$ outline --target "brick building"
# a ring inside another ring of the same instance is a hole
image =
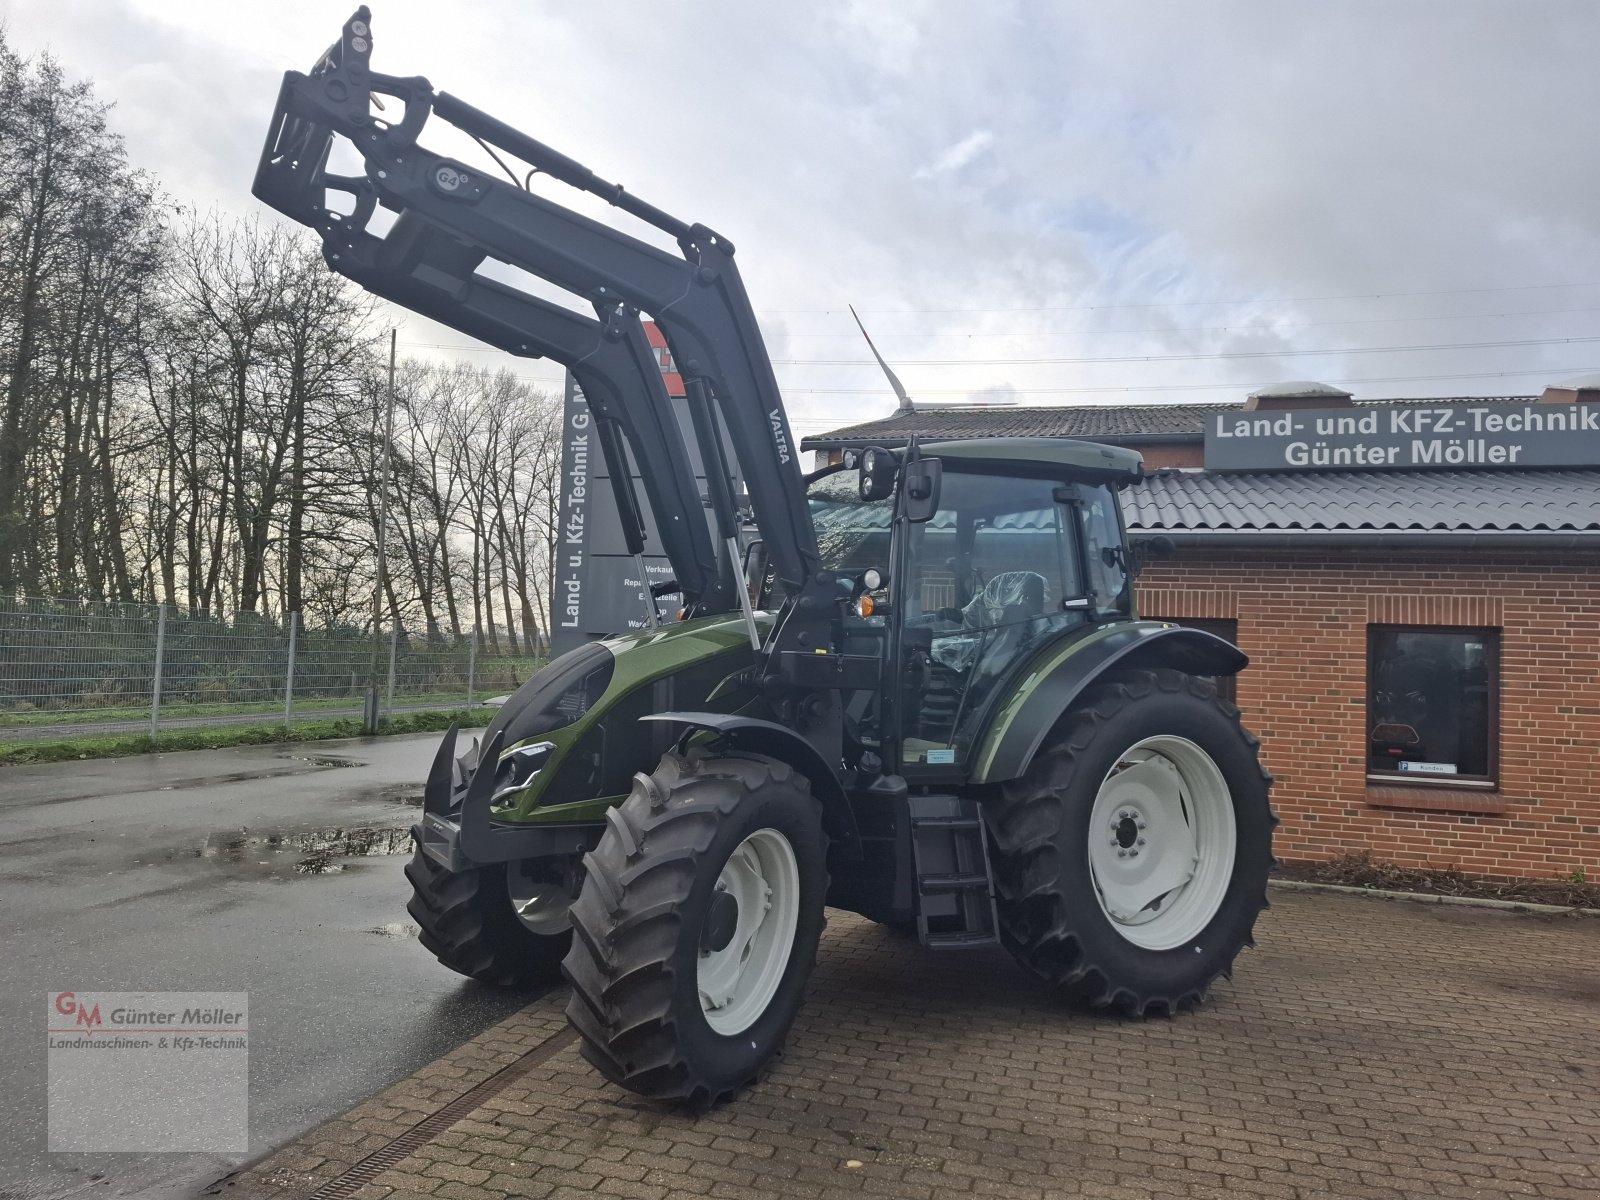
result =
[[[1235,641],[1252,658],[1235,691],[1275,776],[1281,858],[1307,861],[1367,850],[1380,860],[1503,876],[1600,876],[1600,379],[1549,388],[1543,396],[1360,401],[1319,385],[1292,385],[1255,394],[1244,403],[1135,407],[903,409],[891,417],[807,440],[805,447],[833,457],[854,446],[903,444],[909,436],[1074,436],[1129,446],[1144,453],[1148,477],[1123,495],[1130,537],[1170,536],[1177,553],[1147,566],[1138,586],[1140,615],[1204,627]]]

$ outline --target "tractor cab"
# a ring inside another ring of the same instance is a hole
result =
[[[1036,652],[1079,631],[1133,618],[1130,563],[1115,488],[1140,476],[1140,460],[1135,453],[1067,439],[1030,438],[941,442],[901,451],[869,448],[808,477],[807,499],[824,567],[837,578],[841,651],[882,661],[878,687],[854,692],[844,700],[847,736],[856,754],[872,753],[885,770],[920,782],[960,777],[1007,681],[1023,671]],[[768,572],[760,606],[775,609],[782,601]]]

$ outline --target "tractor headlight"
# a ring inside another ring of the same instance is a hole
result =
[[[552,742],[542,741],[535,743],[516,747],[503,755],[496,769],[495,786],[490,805],[498,805],[504,797],[527,786],[544,766],[555,746]]]
[[[485,734],[485,743],[503,729],[506,742],[515,743],[570,725],[579,720],[600,700],[610,685],[616,660],[607,648],[597,643],[589,643],[557,658],[532,676],[499,710]]]

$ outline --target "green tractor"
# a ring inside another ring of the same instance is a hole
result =
[[[999,944],[1061,997],[1086,1006],[1165,1016],[1197,1003],[1247,943],[1265,898],[1274,820],[1257,743],[1211,681],[1244,669],[1246,656],[1211,634],[1136,617],[1132,578],[1152,547],[1129,547],[1116,492],[1142,475],[1138,454],[1070,439],[972,439],[876,449],[807,477],[727,238],[664,213],[523,133],[419,79],[372,72],[370,14],[362,7],[309,74],[287,73],[253,188],[258,198],[320,232],[329,266],[378,294],[508,352],[562,362],[584,392],[628,548],[637,558],[654,535],[683,606],[672,621],[649,598],[642,631],[587,644],[550,662],[502,705],[478,744],[447,734],[430,773],[409,876],[422,943],[450,969],[501,986],[571,982],[568,1015],[587,1057],[609,1080],[647,1097],[715,1103],[754,1082],[779,1050],[802,1002],[830,905],[915,935],[932,951]],[[671,251],[571,211],[526,187],[535,172],[596,195],[662,231]],[[429,118],[454,126],[487,149],[505,175],[424,149],[417,139]],[[686,381],[687,417],[676,415],[640,321],[657,322]],[[485,262],[509,264],[579,296],[594,316],[534,296]],[[330,149],[341,141],[361,173],[336,174]]]

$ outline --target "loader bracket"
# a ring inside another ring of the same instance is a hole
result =
[[[423,820],[412,829],[419,849],[454,874],[488,864],[546,857],[570,857],[592,849],[604,825],[594,823],[563,825],[520,825],[494,821],[491,812],[492,791],[503,738],[498,734],[482,752],[457,810],[454,804],[457,728],[453,724],[440,744],[425,787]]]

